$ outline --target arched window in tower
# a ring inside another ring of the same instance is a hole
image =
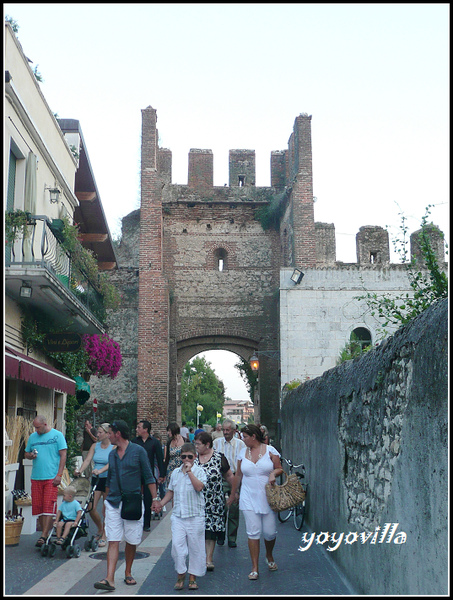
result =
[[[361,346],[362,352],[364,349],[372,345],[372,339],[370,331],[366,328],[362,327],[358,327],[352,331],[350,339],[357,343]]]
[[[226,250],[222,248],[219,248],[215,250],[215,268],[219,271],[221,272],[226,270],[227,268],[227,254]]]

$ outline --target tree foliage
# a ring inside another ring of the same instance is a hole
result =
[[[351,360],[359,357],[372,348],[372,346],[370,345],[365,346],[354,332],[352,332],[349,341],[345,345],[341,351],[337,360],[336,364],[339,365],[348,360]]]
[[[415,256],[408,258],[407,243],[408,232],[405,216],[401,215],[400,235],[394,242],[395,249],[400,258],[401,262],[407,266],[407,274],[412,291],[396,296],[388,293],[380,294],[368,292],[364,295],[356,297],[357,300],[364,300],[367,304],[371,311],[371,315],[377,317],[381,323],[380,332],[384,338],[387,333],[386,328],[390,325],[398,327],[407,323],[420,314],[436,301],[448,296],[448,278],[446,272],[439,264],[437,256],[431,244],[430,233],[437,228],[432,223],[428,223],[431,205],[429,205],[422,220],[419,239],[422,261],[417,260]]]
[[[197,405],[203,406],[203,410],[200,418],[200,422],[215,426],[217,419],[217,413],[222,413],[225,400],[225,390],[223,382],[219,379],[211,367],[211,363],[207,361],[204,357],[196,357],[186,364],[182,376],[181,387],[182,409],[182,420],[188,423],[196,424],[197,418]]]
[[[247,391],[248,391],[251,401],[254,402],[254,396],[256,387],[258,383],[258,374],[253,371],[250,366],[249,362],[240,357],[238,362],[234,366],[239,372],[241,376],[245,383]]]

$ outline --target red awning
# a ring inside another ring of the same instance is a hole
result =
[[[75,384],[74,380],[55,368],[16,351],[7,345],[5,348],[5,372],[6,376],[36,384],[42,387],[58,390],[65,393],[75,395]]]

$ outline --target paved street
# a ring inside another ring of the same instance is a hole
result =
[[[262,541],[260,559],[260,578],[256,581],[249,581],[247,576],[251,568],[246,536],[242,516],[239,530],[238,547],[217,546],[214,555],[215,570],[198,579],[199,590],[189,592],[187,588],[179,593],[173,589],[176,578],[171,552],[170,512],[166,512],[163,519],[152,521],[151,533],[144,533],[142,542],[138,549],[141,557],[134,562],[133,574],[138,583],[135,587],[124,584],[124,552],[120,554],[114,592],[97,591],[92,585],[106,575],[106,549],[98,549],[96,553],[82,551],[81,557],[68,559],[59,548],[54,558],[42,557],[34,545],[40,533],[21,536],[19,546],[5,548],[5,595],[69,595],[80,596],[97,594],[166,596],[171,595],[256,595],[267,596],[290,595],[354,595],[354,590],[318,545],[305,552],[298,551],[301,533],[295,530],[291,520],[278,526],[279,533],[273,556],[279,567],[274,573],[269,571],[264,560],[264,545]],[[82,548],[87,538],[81,538],[75,542]],[[124,550],[122,543],[120,551]]]

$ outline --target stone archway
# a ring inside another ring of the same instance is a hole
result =
[[[214,350],[222,350],[229,351],[233,353],[247,361],[257,346],[257,342],[253,340],[246,340],[239,337],[231,337],[218,335],[199,337],[182,340],[178,343],[177,354],[176,379],[177,380],[176,403],[176,421],[181,422],[181,408],[180,385],[185,364],[199,353]],[[255,420],[259,421],[259,405],[255,405]]]

